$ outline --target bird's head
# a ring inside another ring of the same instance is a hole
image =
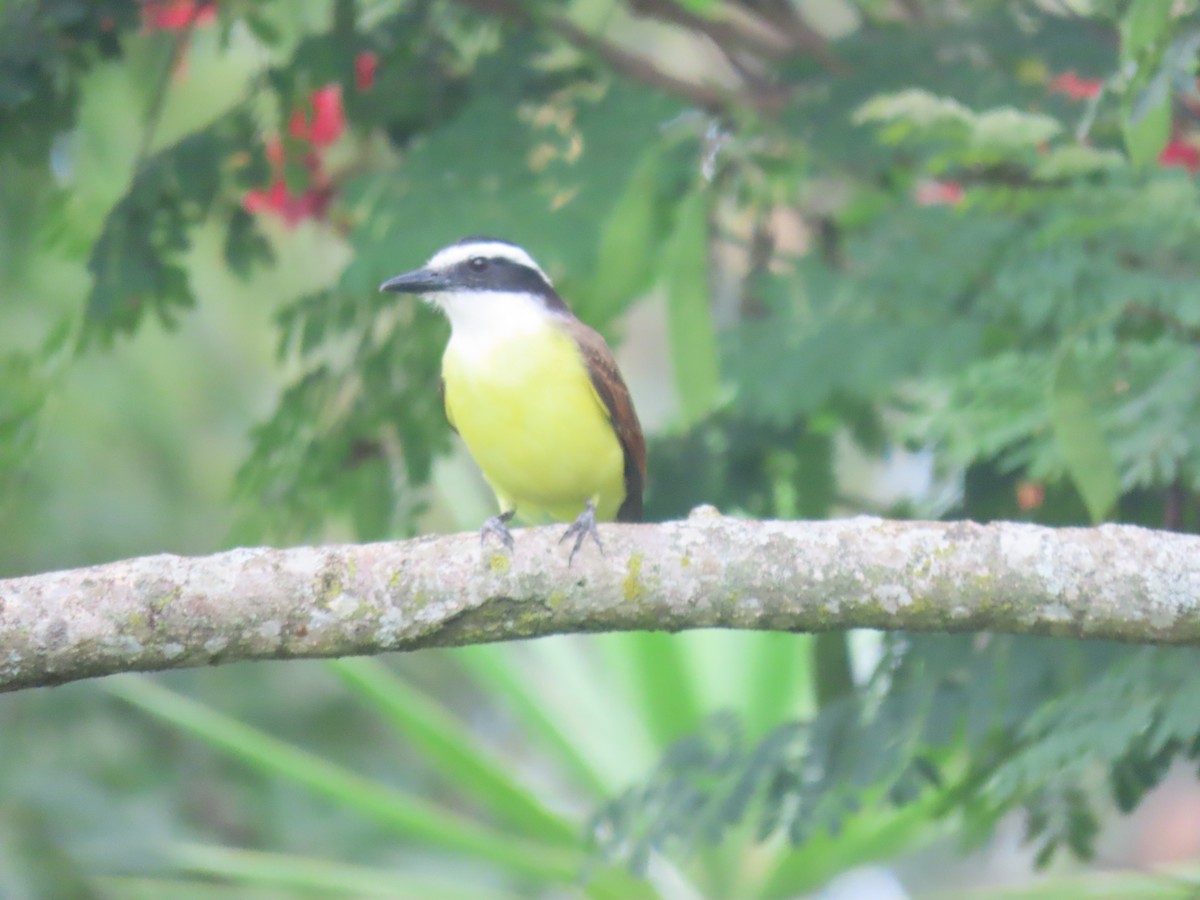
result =
[[[528,253],[520,246],[506,241],[483,237],[468,237],[437,251],[421,268],[390,278],[380,286],[380,291],[418,294],[447,314],[453,327],[494,311],[494,307],[530,304],[550,312],[567,313],[567,308],[555,291],[549,278]]]

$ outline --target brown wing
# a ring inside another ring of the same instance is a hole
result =
[[[611,351],[602,336],[576,319],[571,319],[567,328],[580,348],[594,388],[605,406],[623,451],[624,465],[625,498],[617,514],[617,521],[628,522],[641,521],[643,513],[643,495],[646,473],[646,451],[644,438],[629,391],[623,380]]]

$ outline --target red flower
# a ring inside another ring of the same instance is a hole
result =
[[[289,191],[283,178],[277,175],[268,188],[250,190],[243,196],[242,205],[250,213],[268,212],[279,216],[289,228],[308,218],[321,219],[325,216],[334,192],[329,184],[314,184],[298,194]]]
[[[1200,151],[1195,144],[1177,135],[1166,144],[1160,153],[1158,159],[1159,164],[1164,167],[1183,167],[1193,174],[1200,170]]]
[[[281,141],[275,136],[266,141],[265,154],[272,167],[272,179],[268,187],[249,190],[243,196],[242,205],[250,213],[271,213],[279,216],[289,228],[306,218],[324,219],[334,194],[334,188],[328,177],[321,169],[321,161],[316,152],[307,152],[300,161],[310,176],[306,187],[298,192],[289,189],[283,174],[285,163],[285,152]]]
[[[1099,79],[1087,79],[1079,77],[1072,69],[1055,77],[1049,84],[1049,91],[1053,93],[1061,93],[1074,100],[1083,100],[1093,98],[1099,95],[1103,87],[1103,81]]]
[[[249,213],[271,212],[281,215],[288,225],[293,225],[303,216],[294,216],[294,201],[287,189],[285,181],[281,178],[276,178],[268,188],[254,189],[248,191],[244,194],[242,204]]]
[[[264,152],[273,173],[269,186],[247,191],[242,198],[243,207],[250,213],[268,213],[279,216],[290,228],[306,218],[323,219],[334,196],[335,186],[323,168],[323,150],[340,138],[346,126],[341,87],[335,84],[314,90],[308,100],[307,108],[296,109],[289,120],[288,131],[293,139],[308,146],[301,149],[293,148],[293,159],[298,154],[300,163],[308,173],[308,184],[300,191],[290,190],[283,174],[288,161],[288,150],[278,136],[271,136],[265,141]]]
[[[341,135],[345,128],[345,118],[340,85],[328,85],[312,92],[309,102],[312,117],[304,110],[296,110],[292,115],[289,125],[289,132],[293,137],[309,142],[312,146],[320,148],[334,143]]]
[[[1045,488],[1043,483],[1034,481],[1019,481],[1016,487],[1016,498],[1019,508],[1024,511],[1029,511],[1037,509],[1043,505],[1045,498]]]
[[[285,163],[285,153],[282,142],[279,137],[273,135],[265,141],[264,154],[273,170],[281,169]]]
[[[374,83],[378,62],[378,58],[376,54],[370,51],[361,51],[356,55],[354,64],[356,89],[361,92],[369,91]]]
[[[142,0],[142,18],[143,28],[148,31],[164,30],[171,31],[183,30],[193,25],[201,25],[209,23],[215,19],[217,11],[215,0],[151,0]]]
[[[930,179],[926,179],[918,183],[914,198],[918,206],[931,206],[940,205],[955,206],[962,202],[966,193],[960,183],[951,181],[946,182]]]
[[[289,134],[308,145],[299,161],[309,174],[309,184],[298,192],[289,189],[283,173],[287,160],[287,150],[278,136],[271,136],[265,142],[264,153],[272,169],[272,178],[268,187],[248,190],[243,197],[243,207],[250,213],[268,213],[279,216],[289,228],[307,218],[324,219],[334,194],[334,187],[322,167],[321,149],[336,141],[346,127],[340,87],[334,85],[315,90],[310,97],[311,118],[304,110],[295,110],[289,123]]]

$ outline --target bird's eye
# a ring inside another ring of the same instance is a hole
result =
[[[468,265],[471,270],[477,272],[482,272],[488,267],[489,261],[483,257],[473,257],[468,260]]]

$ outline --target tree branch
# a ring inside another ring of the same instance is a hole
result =
[[[543,25],[580,51],[592,54],[621,75],[663,91],[714,114],[725,113],[737,99],[763,112],[776,112],[787,103],[791,91],[781,86],[747,84],[745,90],[696,82],[673,75],[659,67],[652,59],[606,40],[581,28],[562,15],[550,15],[541,20]],[[532,23],[535,17],[516,0],[456,0],[459,4],[484,13],[523,23]]]
[[[0,689],[9,690],[131,670],[166,669],[251,659],[340,656],[488,642],[568,632],[713,627],[806,631],[863,627],[920,631],[988,630],[1200,646],[1200,537],[1112,525],[1091,529],[1052,529],[1022,524],[903,522],[864,517],[826,522],[739,521],[702,506],[686,520],[659,525],[601,525],[606,556],[589,547],[568,569],[559,527],[517,531],[514,556],[480,549],[475,533],[357,546],[240,549],[198,559],[161,555],[79,569],[0,581]]]
[[[749,13],[743,13],[741,18],[720,19],[702,16],[672,0],[628,0],[629,8],[638,15],[677,25],[704,34],[729,57],[740,48],[768,58],[785,58],[797,49],[789,37],[752,18]]]

